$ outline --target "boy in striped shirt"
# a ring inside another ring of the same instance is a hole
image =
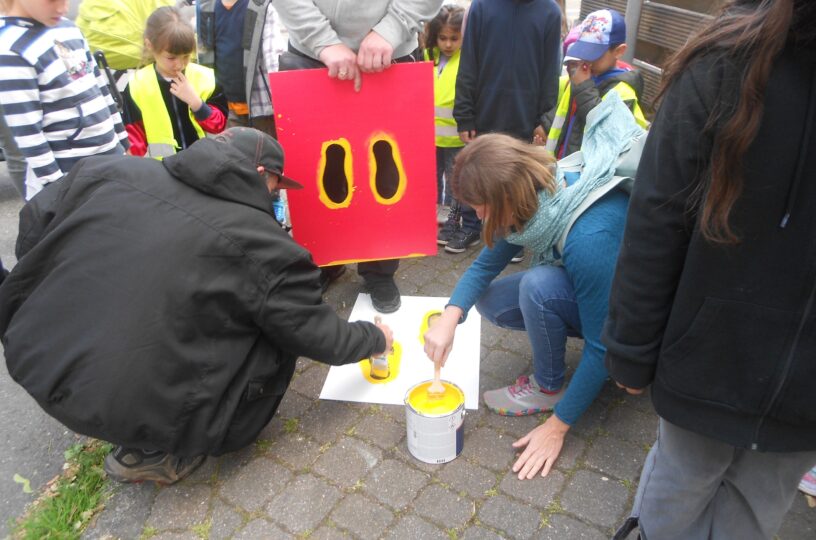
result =
[[[0,6],[6,15],[0,19],[0,103],[13,136],[28,165],[26,175],[26,199],[30,199],[47,184],[61,178],[80,158],[102,154],[122,154],[129,145],[123,124],[107,86],[88,49],[87,43],[78,28],[63,16],[67,11],[67,0],[0,0]]]

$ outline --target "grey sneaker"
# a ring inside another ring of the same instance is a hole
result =
[[[551,410],[560,400],[565,392],[563,388],[554,394],[548,394],[540,391],[540,387],[535,381],[534,376],[520,376],[515,384],[495,390],[484,392],[484,400],[488,408],[499,415],[508,416],[525,416]]]
[[[189,458],[183,458],[171,455],[165,452],[148,452],[143,450],[118,446],[105,458],[104,469],[110,478],[125,483],[139,483],[145,481],[152,481],[164,485],[171,485],[181,480],[189,475],[202,464],[206,456],[202,455]]]

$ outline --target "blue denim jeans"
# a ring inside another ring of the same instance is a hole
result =
[[[557,391],[563,386],[565,374],[565,354],[567,337],[581,337],[581,325],[577,303],[572,283],[564,268],[553,266],[536,266],[528,270],[493,281],[477,303],[476,308],[482,316],[492,323],[502,328],[526,331],[530,340],[532,349],[534,374],[537,383],[546,390]]]

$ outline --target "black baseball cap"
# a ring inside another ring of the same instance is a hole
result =
[[[266,171],[279,176],[278,188],[286,189],[302,189],[303,185],[288,177],[283,175],[284,151],[278,141],[268,134],[253,128],[245,127],[232,127],[213,137],[217,141],[225,143],[235,148],[252,160],[253,164],[263,166]]]

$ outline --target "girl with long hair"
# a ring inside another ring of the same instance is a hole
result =
[[[727,538],[772,538],[792,502],[800,477],[816,463],[816,411],[812,389],[816,376],[816,211],[816,182],[812,182],[816,159],[816,32],[813,25],[816,3],[804,0],[732,0],[667,66],[663,99],[640,163],[610,301],[610,311],[603,338],[609,374],[632,394],[651,386],[651,398],[660,417],[658,438],[645,462],[632,516],[618,534],[621,539],[639,523],[641,536],[652,539]]]

